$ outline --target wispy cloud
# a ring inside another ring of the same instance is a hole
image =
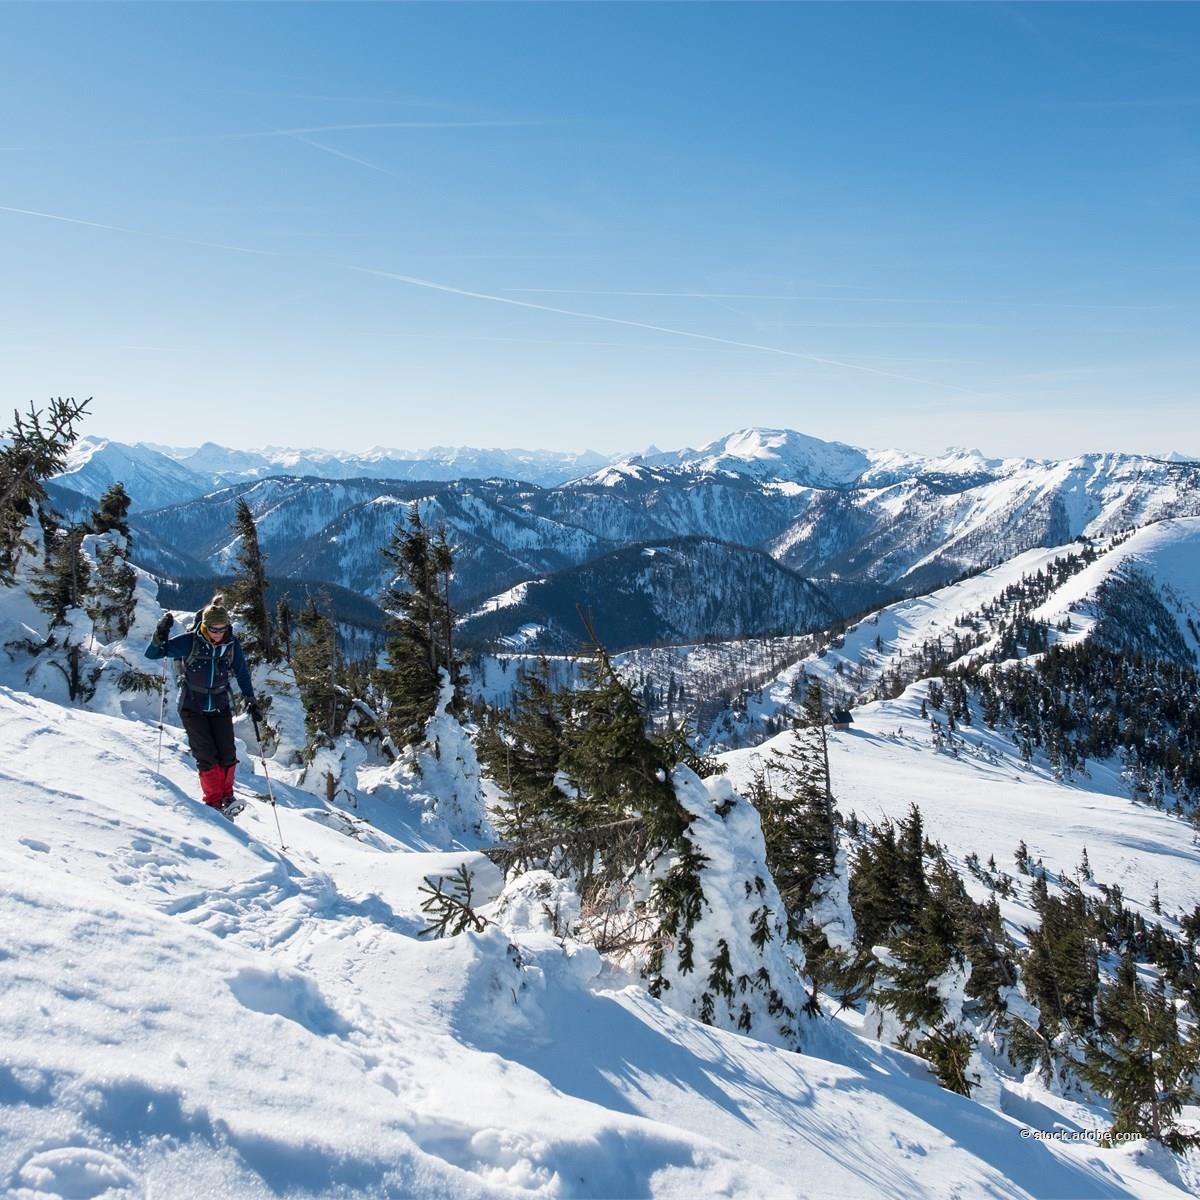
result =
[[[793,294],[745,293],[697,291],[609,290],[557,288],[505,288],[505,292],[512,294],[545,294],[688,299],[719,300],[798,301],[824,301],[832,298],[825,296],[806,296]],[[847,302],[880,303],[921,303],[924,301],[852,297],[848,298],[836,297]],[[829,284],[813,284],[807,286],[847,289],[855,285]]]
[[[350,95],[318,91],[306,92],[261,90],[246,88],[226,88],[208,89],[212,94],[251,96],[261,98],[320,103],[338,103],[404,107],[418,109],[464,112],[469,110],[467,105],[441,100],[415,99],[410,97]]]
[[[0,205],[0,211],[74,225],[100,229],[130,235],[184,243],[211,249],[219,249],[265,257],[286,257],[281,252],[196,239],[182,235],[135,229],[77,218],[8,206]]]
[[[205,134],[187,134],[156,137],[92,141],[90,145],[121,146],[141,146],[195,144],[302,136],[340,132],[380,130],[436,130],[511,129],[545,125],[553,122],[520,120],[486,120],[432,121],[417,121],[358,122],[245,131],[236,131]],[[44,147],[31,145],[11,145],[0,148],[8,152],[40,149]]]
[[[402,129],[424,130],[451,129],[513,128],[547,124],[543,121],[507,120],[466,120],[462,121],[413,121],[361,122],[205,135],[193,135],[161,139],[147,139],[151,141],[196,141],[234,139],[247,139],[318,134],[352,131]]]
[[[802,351],[748,342],[622,318],[556,307],[489,293],[478,292],[411,276],[360,266],[346,266],[348,270],[394,280],[409,285],[473,299],[576,318],[596,321],[749,350],[772,354],[809,362],[824,367],[830,367],[932,387],[942,388],[969,395],[980,395],[974,390],[948,383],[923,379]]]
[[[1045,301],[978,299],[955,297],[930,298],[883,296],[862,296],[738,293],[687,291],[607,290],[560,288],[504,288],[504,292],[515,295],[530,294],[657,298],[713,300],[896,305],[942,305],[1036,308],[1094,310],[1159,311],[1176,307],[1171,305],[1088,303]],[[808,285],[821,287],[842,288],[850,285]]]
[[[399,178],[401,173],[391,169],[347,153],[302,134],[292,134],[291,137],[296,141],[328,154],[375,171]]]

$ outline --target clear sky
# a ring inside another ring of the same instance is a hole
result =
[[[0,398],[7,409],[60,394],[95,395],[88,433],[174,444],[428,447],[437,444],[619,450],[696,445],[746,424],[780,426],[859,445],[1062,456],[1099,448],[1200,454],[1200,6],[1193,4],[302,4],[0,4]]]

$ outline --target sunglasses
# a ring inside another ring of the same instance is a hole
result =
[[[208,632],[219,635],[226,633],[230,627],[229,625],[205,625],[204,627]]]

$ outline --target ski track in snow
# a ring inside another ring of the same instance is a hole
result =
[[[154,772],[158,735],[153,726],[65,708],[0,688],[1,790],[4,818],[0,863],[0,1191],[15,1198],[310,1197],[872,1197],[1177,1196],[1184,1193],[1129,1155],[1022,1140],[1017,1121],[937,1087],[920,1061],[860,1038],[835,1022],[811,1027],[804,1055],[696,1024],[599,969],[599,959],[566,956],[549,936],[516,936],[522,967],[501,929],[435,942],[420,939],[419,887],[424,876],[487,863],[472,852],[419,853],[380,832],[367,843],[343,835],[314,798],[276,783],[283,850],[268,805],[252,801],[235,825],[193,801],[194,777],[176,735],[165,739],[162,776]],[[838,738],[834,778],[861,741],[878,748],[879,777],[861,777],[863,789],[895,777],[906,754],[923,764],[929,755],[891,746],[881,729]],[[1180,884],[1197,866],[1180,845]],[[1105,857],[1099,841],[1087,843],[1099,876]],[[1065,1119],[1047,1108],[1038,1121]]]

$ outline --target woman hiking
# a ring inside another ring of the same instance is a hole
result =
[[[153,640],[145,653],[148,659],[170,658],[183,660],[183,673],[178,698],[178,711],[197,765],[204,803],[232,817],[242,806],[234,798],[236,755],[231,707],[231,674],[247,702],[247,711],[257,725],[260,715],[240,641],[233,635],[230,616],[219,594],[200,612],[191,631],[170,638],[174,617],[168,612],[158,624]]]

